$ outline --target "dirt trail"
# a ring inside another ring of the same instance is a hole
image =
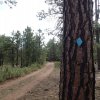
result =
[[[34,87],[36,88],[34,88],[30,91],[26,93],[23,97],[22,97],[17,100],[59,100],[59,88],[60,74],[60,69],[59,68],[55,68],[51,74],[45,79],[39,83],[39,84]]]
[[[20,79],[13,80],[9,82],[4,83],[6,84],[0,85],[0,100],[16,100],[21,97],[25,95],[27,92],[31,91],[31,89],[32,89],[43,80],[51,74],[51,73],[54,69],[54,63],[48,63],[45,65],[46,66],[41,69],[28,75],[24,77],[18,78]]]
[[[100,100],[100,72],[97,72],[96,75],[96,83],[95,92],[96,94],[95,95],[96,99],[94,100]]]

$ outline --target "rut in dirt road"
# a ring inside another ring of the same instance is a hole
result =
[[[24,77],[22,77],[16,80],[12,80],[12,81],[5,84],[4,85],[0,85],[0,100],[16,100],[21,97],[25,95],[26,93],[32,89],[43,80],[51,74],[51,73],[54,69],[54,63],[48,63],[45,65],[46,66],[41,69],[28,75]]]

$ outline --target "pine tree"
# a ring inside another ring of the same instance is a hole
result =
[[[93,40],[92,21],[92,14],[93,4],[92,0],[64,0],[64,6],[63,15],[64,23],[63,42],[63,63],[61,68],[60,93],[60,100],[95,100],[95,74],[93,58]]]
[[[33,33],[30,27],[27,27],[23,33],[23,46],[24,52],[23,50],[24,54],[23,57],[24,55],[24,64],[25,66],[29,66],[31,63],[32,49],[32,43]]]

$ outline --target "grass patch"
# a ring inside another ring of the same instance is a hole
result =
[[[55,64],[55,68],[60,68],[61,64],[62,63],[58,61],[53,64]]]
[[[21,76],[23,76],[37,70],[41,68],[41,65],[36,63],[34,64],[30,65],[32,66],[20,68],[18,67],[4,66],[0,68],[0,83],[5,81],[5,80],[17,78]]]

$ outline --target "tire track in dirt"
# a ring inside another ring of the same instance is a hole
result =
[[[59,68],[55,68],[51,74],[45,79],[39,83],[39,84],[34,87],[36,88],[34,88],[22,97],[17,100],[59,100],[59,88],[60,74],[60,69]]]
[[[1,97],[0,100],[16,100],[21,97],[25,95],[26,93],[32,89],[43,80],[51,74],[51,73],[54,69],[54,63],[47,63],[43,68],[24,77],[22,77],[18,79],[13,81],[12,79],[12,81],[0,86],[0,92],[1,92],[4,90],[6,92],[8,88],[8,90],[11,89],[12,91],[7,93],[6,95],[2,93],[1,93]],[[23,82],[22,86],[21,83],[21,82]],[[14,89],[13,87],[14,85]],[[17,90],[16,88],[17,86]]]

